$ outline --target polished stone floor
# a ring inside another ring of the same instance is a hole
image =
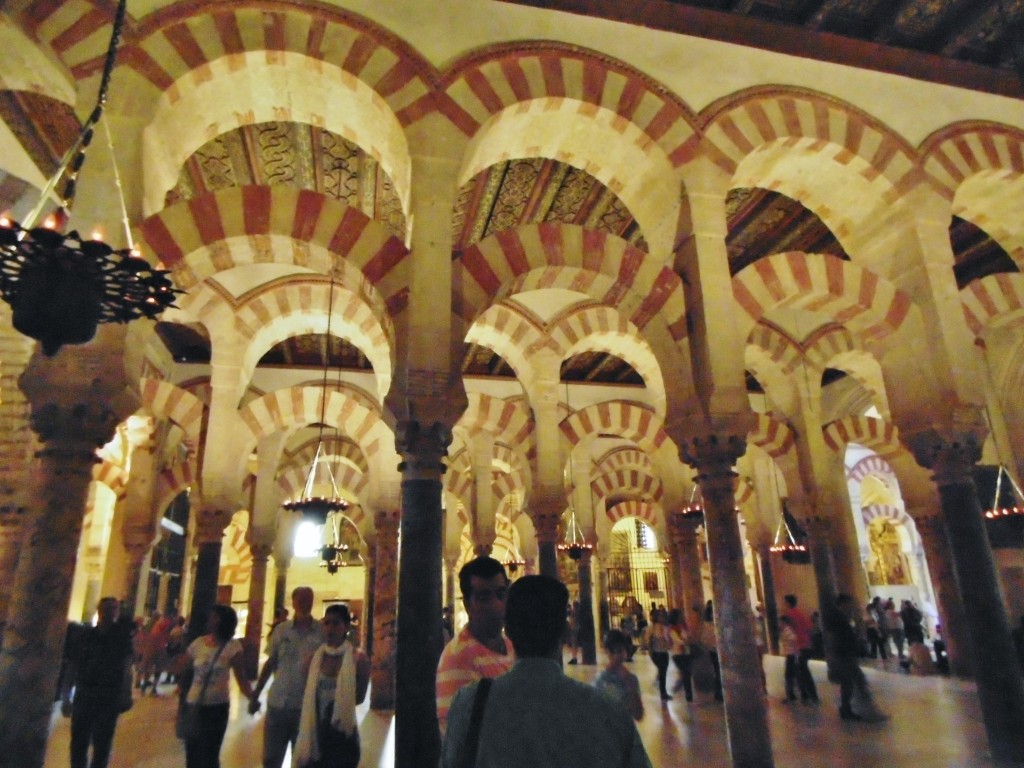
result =
[[[986,755],[986,741],[973,683],[939,677],[913,677],[879,667],[865,668],[879,706],[892,716],[885,723],[867,724],[839,720],[835,701],[838,689],[826,682],[823,662],[811,662],[823,701],[819,707],[782,703],[782,660],[774,656],[765,658],[770,704],[770,721],[776,767],[843,768],[979,768],[996,766]],[[647,714],[638,727],[655,768],[728,768],[729,762],[722,707],[706,695],[690,705],[681,696],[663,705],[657,695],[654,667],[647,656],[639,654],[631,666],[640,679]],[[162,686],[163,697],[139,699],[119,723],[111,765],[115,768],[179,768],[184,765],[184,753],[173,732],[175,700],[170,686]],[[250,718],[235,701],[222,755],[222,768],[255,768],[260,765],[262,715]],[[365,704],[359,711],[363,751],[362,768],[390,768],[393,764],[393,731],[391,714],[370,712]],[[68,721],[55,714],[45,768],[67,767]],[[585,681],[593,680],[596,667],[566,666],[569,675]]]

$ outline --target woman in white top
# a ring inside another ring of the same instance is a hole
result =
[[[322,624],[325,642],[313,655],[308,673],[299,726],[299,732],[292,763],[293,768],[357,768],[360,756],[360,746],[355,707],[364,700],[369,683],[370,667],[368,657],[346,640],[351,624],[351,618],[348,606],[340,603],[327,606]]]
[[[185,738],[186,768],[220,768],[219,755],[228,721],[230,696],[229,679],[232,671],[243,694],[248,698],[253,694],[244,669],[241,643],[233,638],[238,621],[236,612],[230,606],[216,605],[211,609],[207,625],[207,633],[191,643],[186,652],[176,658],[172,671],[176,675],[184,674],[189,668],[193,670],[192,681],[185,699],[186,704],[198,707],[198,731]]]

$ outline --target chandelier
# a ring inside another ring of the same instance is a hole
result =
[[[780,521],[775,533],[773,544],[769,548],[769,552],[780,554],[785,562],[797,565],[805,565],[810,563],[810,553],[807,546],[795,537],[787,521],[788,511],[783,499]]]
[[[327,378],[330,359],[330,345],[333,308],[334,283],[332,277],[330,285],[327,327],[327,348],[325,352],[324,361],[317,446],[313,461],[308,472],[302,494],[297,498],[286,501],[282,505],[286,510],[299,512],[305,519],[318,525],[325,525],[330,514],[343,512],[350,504],[340,496],[324,445],[323,437],[327,394]],[[317,488],[328,488],[330,496],[318,495]]]
[[[1002,482],[1004,474],[1009,480],[1015,502],[1024,497],[1014,481],[1001,463],[997,475],[995,492],[992,507],[985,511],[985,517],[989,519],[1000,519],[1024,515],[1024,507],[1017,503],[1010,506],[1004,506],[1000,504],[1002,492]]]
[[[570,516],[563,541],[557,545],[557,550],[566,553],[572,560],[577,561],[586,553],[592,551],[593,545],[587,541],[578,523],[575,507],[575,477],[573,469],[573,451],[570,447],[568,468],[569,472],[570,490],[569,506]],[[568,381],[566,381],[566,406],[572,411],[569,401],[569,388]]]
[[[334,512],[330,522],[332,534],[331,543],[325,544],[320,550],[321,559],[320,566],[326,569],[329,574],[336,574],[340,568],[363,565],[364,561],[359,551],[358,543],[360,538],[354,523],[345,515],[340,512]],[[353,532],[355,541],[351,544],[349,540],[353,538]]]
[[[143,260],[133,245],[122,193],[121,205],[129,247],[117,249],[102,241],[98,233],[86,239],[75,230],[62,232],[75,198],[77,180],[96,126],[102,117],[125,16],[126,0],[119,0],[110,42],[107,50],[96,105],[41,194],[38,204],[22,224],[7,216],[0,217],[0,295],[12,308],[14,329],[41,342],[44,355],[53,356],[63,344],[82,344],[92,339],[99,323],[126,323],[141,318],[153,318],[172,305],[177,292],[164,269],[156,269]],[[37,226],[44,208],[61,180],[65,182],[57,213]],[[115,163],[115,179],[120,192],[120,182]]]

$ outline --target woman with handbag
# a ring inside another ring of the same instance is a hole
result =
[[[369,658],[346,639],[351,625],[351,617],[348,606],[338,603],[327,606],[322,624],[325,642],[315,652],[310,663],[299,723],[299,732],[292,763],[293,768],[357,768],[360,757],[360,745],[355,709],[364,699],[369,685],[370,665]]]
[[[251,685],[245,674],[241,643],[233,638],[238,621],[236,612],[227,605],[215,605],[208,616],[207,633],[191,643],[186,652],[175,659],[173,674],[180,675],[192,670],[192,681],[179,714],[179,735],[185,742],[187,768],[220,768],[219,754],[228,722],[230,696],[229,678],[232,671],[243,694],[248,700],[252,695]]]

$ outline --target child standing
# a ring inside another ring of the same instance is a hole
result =
[[[643,718],[644,710],[637,677],[625,668],[624,664],[628,654],[630,643],[625,634],[619,630],[612,629],[605,635],[604,646],[608,656],[607,666],[596,678],[594,684],[597,689],[614,699],[620,701],[633,718],[638,721]]]
[[[785,657],[784,678],[786,695],[782,703],[789,703],[797,700],[795,691],[797,679],[799,643],[792,619],[784,614],[780,619],[780,630],[779,639],[780,651]]]

